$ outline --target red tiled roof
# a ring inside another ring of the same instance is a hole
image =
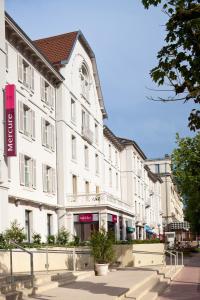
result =
[[[69,58],[75,42],[79,33],[77,30],[76,32],[72,32],[59,35],[41,39],[33,41],[33,42],[36,46],[42,53],[51,63],[56,65],[60,63],[61,61],[66,60]]]

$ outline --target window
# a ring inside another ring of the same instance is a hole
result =
[[[71,101],[71,120],[72,122],[76,122],[76,105],[74,100],[72,98]]]
[[[72,158],[74,160],[76,160],[76,137],[72,135],[71,138],[71,144]]]
[[[89,101],[89,76],[87,68],[85,64],[82,64],[80,71],[81,83],[81,91],[84,98]]]
[[[47,104],[49,106],[53,108],[54,108],[55,96],[55,91],[53,87],[45,80],[41,77],[40,83],[41,91],[41,100]]]
[[[98,154],[95,154],[95,166],[96,174],[99,174],[99,158]]]
[[[42,145],[52,150],[53,152],[55,149],[55,129],[53,125],[48,121],[43,118],[41,118],[42,130]]]
[[[89,168],[89,151],[88,146],[85,145],[84,148],[84,154],[85,168]]]
[[[26,155],[20,153],[19,157],[20,169],[20,184],[30,188],[32,188],[36,189],[36,161],[30,157]]]
[[[109,158],[111,161],[111,145],[109,143]]]
[[[55,173],[55,169],[47,165],[43,164],[43,191],[47,193],[55,194],[56,190],[56,182]]]
[[[159,174],[160,172],[160,166],[161,165],[157,164],[155,166],[155,173]]]
[[[89,182],[87,181],[85,181],[85,192],[88,196],[89,192]]]
[[[95,142],[98,146],[99,141],[98,130],[98,126],[99,125],[95,124]]]
[[[6,70],[8,70],[8,44],[6,41],[5,46],[6,60]]]
[[[82,126],[83,130],[85,128],[90,128],[89,119],[89,115],[86,111],[82,110]]]
[[[117,172],[116,174],[116,187],[117,191],[119,187],[119,176]]]
[[[93,141],[93,133],[90,129],[90,122],[89,113],[84,110],[82,110],[82,134],[83,138],[89,142],[91,144]]]
[[[28,210],[25,210],[25,225],[26,239],[30,244],[31,240],[31,235],[32,237],[31,230],[32,232],[31,227],[31,214],[32,212]]]
[[[52,216],[53,218],[52,214],[47,214],[47,236],[51,235],[52,233]]]
[[[115,163],[117,167],[118,165],[118,153],[115,149]]]
[[[112,187],[112,170],[113,169],[109,168],[109,186]]]
[[[33,67],[30,66],[27,61],[23,59],[19,54],[18,56],[18,80],[25,85],[25,86],[33,91],[34,89],[34,71]]]
[[[73,195],[77,195],[77,176],[76,175],[72,175],[72,189]]]
[[[35,139],[35,112],[22,102],[20,100],[19,105],[19,131],[25,135],[32,138],[34,141]]]
[[[100,193],[100,189],[99,186],[96,186],[96,194],[99,194]]]

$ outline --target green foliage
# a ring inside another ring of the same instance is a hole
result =
[[[177,148],[173,151],[172,160],[172,167],[173,175],[179,191],[182,196],[184,200],[185,212],[187,219],[190,223],[194,232],[200,233],[200,133],[196,133],[198,134],[193,138],[188,137],[184,138],[180,138],[177,134]]]
[[[80,242],[80,238],[79,237],[74,235],[73,238],[74,247],[75,246],[79,246]]]
[[[175,101],[179,100],[188,101],[192,101],[196,104],[200,104],[200,74],[199,70],[200,60],[200,0],[142,0],[144,7],[148,9],[151,6],[156,6],[162,3],[162,11],[164,11],[169,18],[166,24],[166,31],[165,44],[161,50],[159,51],[157,56],[158,60],[158,65],[152,69],[150,73],[153,80],[158,86],[163,85],[171,86],[173,94],[166,98],[159,98],[156,100],[167,101]],[[191,130],[195,130],[200,129],[200,110],[199,109],[193,109],[189,117],[189,126]]]
[[[32,237],[34,245],[35,244],[36,244],[40,245],[41,243],[41,235],[37,233],[33,233]]]
[[[47,243],[50,245],[54,245],[55,244],[55,240],[56,240],[54,235],[49,235],[47,238]]]
[[[5,231],[4,236],[6,242],[8,243],[10,239],[11,240],[12,240],[18,244],[22,243],[23,241],[24,239],[25,241],[26,236],[24,232],[24,228],[19,226],[21,225],[17,223],[17,220],[16,220],[11,223],[11,227]]]
[[[60,245],[66,245],[69,239],[69,233],[63,226],[58,232],[58,234],[56,240],[57,244]]]
[[[92,234],[90,242],[91,253],[93,256],[96,263],[100,263],[100,264],[112,262],[114,259],[114,251],[113,244],[114,240],[113,238],[113,234],[109,232],[106,232],[104,228],[102,228],[98,231],[96,231]]]
[[[143,240],[134,240],[120,241],[116,241],[116,244],[118,245],[122,244],[120,245],[135,244],[145,244],[158,243],[162,243],[162,241],[156,238],[157,239]]]

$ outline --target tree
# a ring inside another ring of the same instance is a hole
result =
[[[143,5],[147,9],[151,6],[156,6],[162,3],[162,10],[166,13],[169,18],[166,24],[166,34],[165,41],[166,43],[157,55],[158,61],[158,65],[149,72],[154,82],[160,86],[165,85],[169,87],[170,95],[166,98],[158,97],[157,101],[192,101],[196,104],[200,104],[200,25],[200,0],[142,0]],[[190,129],[194,131],[200,128],[200,110],[199,109],[193,109],[188,119]]]
[[[190,223],[194,232],[200,233],[200,132],[194,138],[188,137],[184,138],[180,138],[177,133],[177,143],[178,147],[173,151],[172,158],[172,167],[173,175],[179,191],[183,198],[185,208],[185,212],[186,218]]]

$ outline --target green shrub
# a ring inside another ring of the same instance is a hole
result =
[[[16,220],[11,223],[11,227],[5,231],[5,232],[4,236],[7,243],[11,240],[18,244],[20,244],[25,240],[26,236],[24,232],[24,228],[19,226],[21,225],[17,223],[17,220]]]
[[[40,245],[41,243],[41,235],[38,233],[33,233],[32,237],[33,243],[34,244]]]
[[[95,262],[100,264],[112,262],[114,259],[113,237],[113,236],[114,235],[109,232],[106,232],[104,228],[101,228],[100,230],[93,233],[91,237],[90,243],[91,253],[93,255]]]
[[[80,244],[80,238],[79,237],[74,235],[73,238],[73,242],[74,246],[79,246]]]
[[[54,245],[55,243],[55,236],[53,235],[49,235],[47,238],[47,243],[51,245]]]
[[[68,243],[69,237],[69,233],[63,226],[58,232],[56,240],[56,243],[59,245],[66,245]]]

